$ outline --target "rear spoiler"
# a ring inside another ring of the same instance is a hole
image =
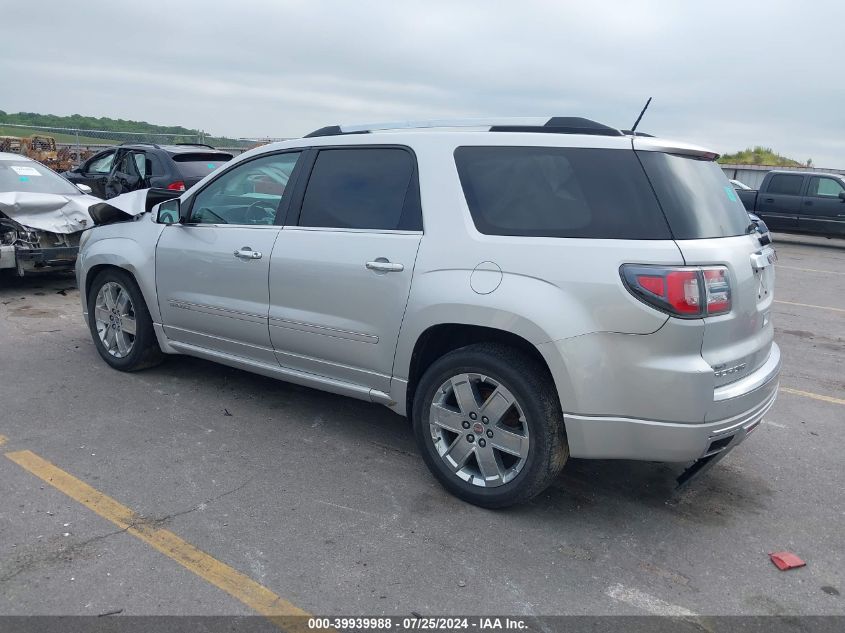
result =
[[[159,188],[151,188],[144,190],[139,190],[118,196],[108,201],[104,201],[90,206],[88,210],[96,226],[119,222],[130,221],[143,213],[148,212],[156,205],[166,200],[179,197],[183,192]]]
[[[718,153],[703,147],[684,142],[639,135],[631,137],[632,149],[642,151],[654,151],[688,156],[708,161],[714,161],[719,157]]]

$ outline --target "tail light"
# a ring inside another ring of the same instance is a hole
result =
[[[731,289],[727,268],[722,266],[706,267],[668,267],[624,264],[620,269],[621,275],[626,288],[636,297],[645,303],[666,313],[683,318],[698,318],[728,313],[731,309]]]
[[[183,191],[187,190],[186,189],[184,181],[175,181],[169,184],[165,187],[169,190]]]

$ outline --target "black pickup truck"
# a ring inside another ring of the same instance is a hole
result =
[[[759,190],[745,190],[739,189],[735,191],[747,210],[763,219],[770,229],[774,231],[809,233],[828,235],[845,235],[845,179],[842,175],[818,172],[771,171],[766,174]]]

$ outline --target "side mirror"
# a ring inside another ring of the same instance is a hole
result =
[[[179,198],[175,198],[163,201],[159,205],[156,214],[156,222],[162,224],[178,224],[180,221],[180,202]]]
[[[93,192],[92,188],[85,184],[79,183],[75,185],[77,186],[77,187],[82,193],[91,195]]]
[[[845,192],[840,192],[839,194],[839,198],[844,202],[845,202]]]

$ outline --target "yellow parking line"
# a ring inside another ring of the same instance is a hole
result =
[[[841,399],[833,397],[795,389],[786,387],[780,387],[778,391],[810,398],[822,401],[836,404],[845,405],[845,399]]]
[[[34,475],[173,560],[203,579],[226,592],[246,605],[289,630],[293,628],[304,629],[302,619],[286,622],[284,618],[292,616],[308,616],[309,614],[248,577],[185,541],[171,531],[157,527],[151,522],[139,516],[132,510],[28,450],[6,453],[8,458]]]
[[[776,264],[776,268],[781,268],[800,271],[809,272],[840,275],[845,275],[845,272],[841,271],[833,271],[816,269],[799,267],[791,266],[780,264]]]
[[[2,435],[0,435],[0,447],[4,446],[7,443],[8,439],[6,436]]]
[[[845,309],[841,308],[826,306],[821,306],[817,305],[794,302],[781,300],[775,300],[774,303],[792,305],[796,306],[814,308],[834,311],[841,312],[845,313]]]

